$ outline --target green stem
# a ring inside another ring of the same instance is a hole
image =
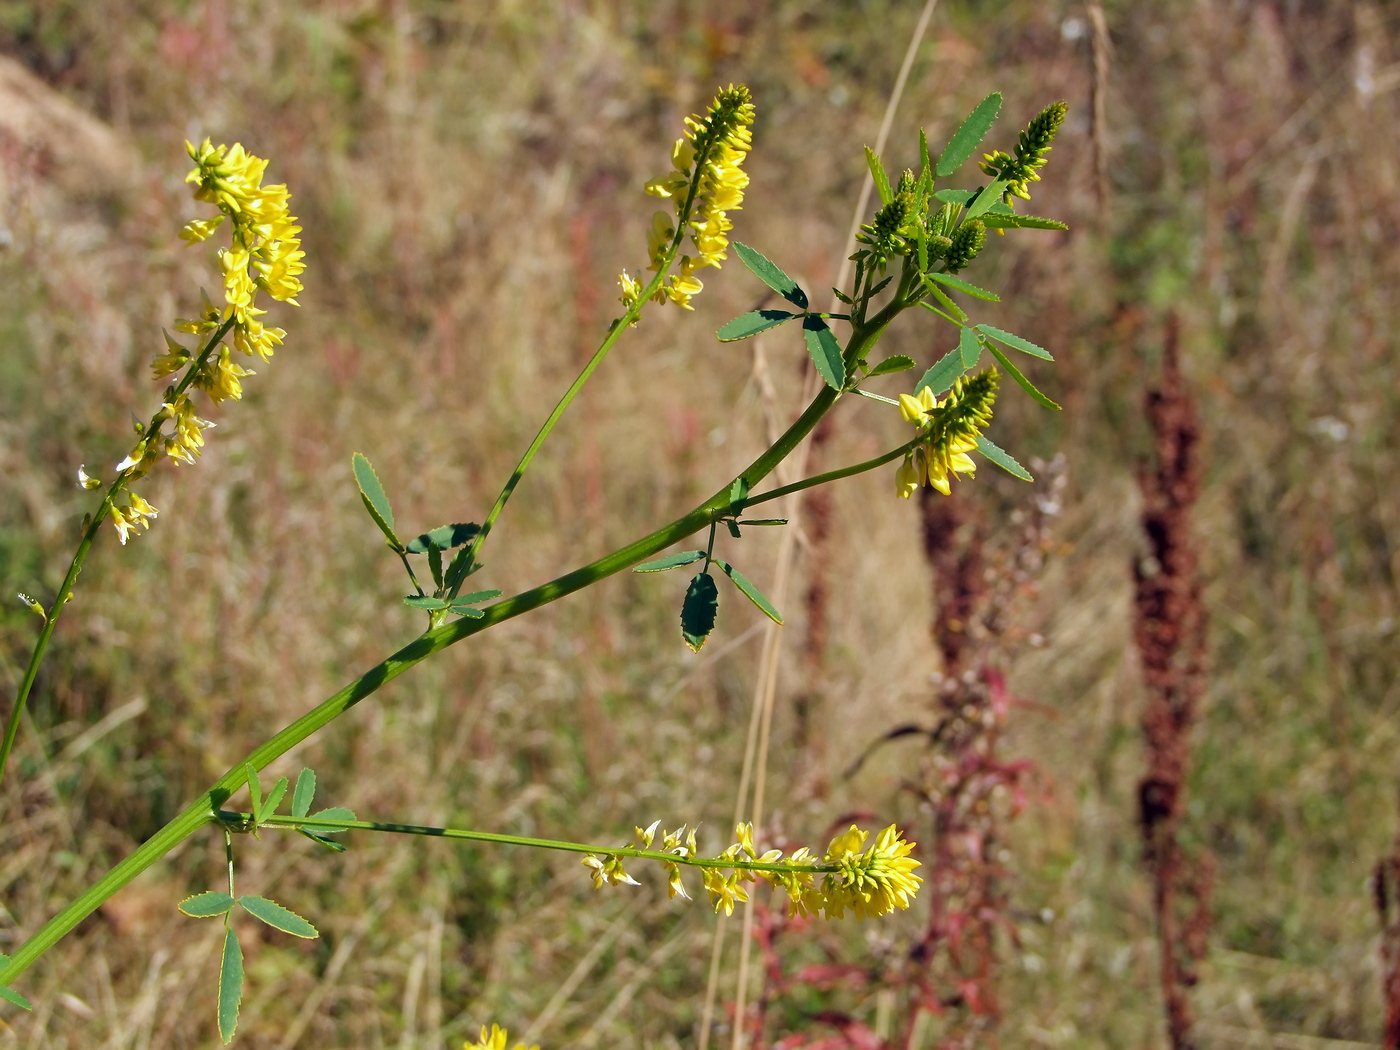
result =
[[[745,509],[800,491],[846,478],[880,467],[897,459],[911,451],[926,439],[926,434],[921,433],[907,443],[877,457],[856,464],[822,473],[746,498]]]
[[[777,872],[800,871],[826,872],[840,870],[833,864],[800,865],[721,858],[686,857],[665,851],[649,850],[631,846],[612,847],[470,830],[371,821],[331,820],[312,817],[268,816],[259,823],[259,827],[309,828],[327,831],[363,830],[540,848],[593,855],[633,857],[705,868],[727,868]],[[220,818],[244,826],[251,825],[251,814],[220,812]]]
[[[124,489],[130,477],[124,474],[117,477],[109,486],[97,511],[88,522],[63,581],[46,615],[44,625],[34,647],[7,723],[4,738],[0,745],[0,783],[2,783],[26,705],[62,610],[66,605],[97,534],[111,509],[113,499]],[[231,318],[219,328],[198,355],[184,377],[169,393],[170,398],[177,396],[186,390],[214,347],[222,340],[233,324]],[[161,412],[157,412],[143,432],[143,441],[154,440],[159,434]]]

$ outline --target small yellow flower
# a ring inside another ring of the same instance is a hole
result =
[[[704,868],[703,873],[703,886],[710,894],[716,913],[722,910],[726,916],[732,915],[736,903],[747,902],[749,898],[747,892],[741,884],[737,874],[725,875],[722,871],[712,868]]]
[[[480,1038],[475,1042],[468,1041],[463,1044],[463,1050],[506,1050],[508,1038],[508,1031],[493,1023],[489,1030],[483,1025],[480,1031]],[[517,1043],[514,1050],[539,1050],[538,1044],[528,1048],[522,1043]]]
[[[92,490],[100,487],[102,483],[99,479],[88,475],[85,469],[85,465],[80,465],[77,475],[78,484],[85,490]]]
[[[117,529],[121,544],[125,545],[130,536],[136,533],[138,527],[145,529],[149,529],[149,520],[158,517],[157,510],[137,494],[128,489],[127,494],[129,505],[125,508],[111,506],[111,513],[114,525]]]
[[[157,356],[151,363],[154,379],[159,380],[183,368],[190,361],[190,355],[187,349],[171,337],[168,332],[162,330],[166,345],[166,352]]]
[[[641,885],[624,870],[621,856],[613,854],[602,860],[590,854],[584,857],[581,863],[590,870],[590,875],[596,888],[600,889],[607,885]]]
[[[179,236],[188,243],[194,244],[208,239],[224,221],[225,216],[221,214],[211,219],[197,219],[186,224],[181,230]]]

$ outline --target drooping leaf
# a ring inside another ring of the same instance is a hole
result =
[[[222,1042],[227,1045],[233,1038],[236,1032],[243,985],[243,956],[236,934],[231,926],[226,930],[220,968],[218,1006],[218,1023]]]
[[[780,526],[788,524],[789,519],[783,518],[767,518],[763,519],[740,519],[739,524],[747,526]]]
[[[329,807],[310,815],[312,819],[332,821],[343,821],[352,822],[356,820],[354,812],[346,807]],[[350,829],[324,828],[313,829],[319,834],[338,834]]]
[[[685,596],[681,613],[681,626],[683,638],[692,651],[699,652],[715,625],[718,605],[718,590],[714,580],[706,571],[698,574],[691,580]]]
[[[962,366],[965,371],[975,367],[981,355],[981,346],[977,334],[974,330],[965,327],[960,331],[959,348]]]
[[[475,619],[481,619],[485,617],[485,612],[469,604],[454,604],[450,605],[448,611],[453,614]]]
[[[952,137],[940,156],[936,168],[937,177],[946,177],[954,172],[970,157],[997,117],[1002,101],[1001,93],[993,93],[980,102],[963,122]]]
[[[835,335],[822,319],[809,314],[803,321],[804,337],[809,353],[820,376],[832,389],[841,390],[845,381],[845,368],[840,345]]]
[[[633,572],[657,572],[689,564],[702,559],[706,556],[704,551],[698,550],[692,550],[675,553],[633,567]]]
[[[260,896],[245,895],[238,898],[238,904],[255,917],[270,926],[281,931],[303,939],[314,939],[320,936],[318,931],[309,921],[271,900]]]
[[[915,367],[915,363],[912,358],[904,355],[893,355],[878,363],[868,374],[871,377],[899,372]]]
[[[932,282],[936,282],[958,291],[986,301],[999,302],[1001,298],[995,293],[972,284],[954,275],[941,273],[925,273],[923,283],[932,290]]]
[[[431,547],[443,552],[468,542],[480,532],[480,526],[474,523],[455,523],[436,528],[418,536],[407,544],[406,549],[409,553],[426,553]]]
[[[927,370],[916,386],[914,393],[917,394],[926,387],[931,388],[936,396],[940,396],[950,389],[958,378],[964,372],[960,351],[955,349],[946,354]]]
[[[807,296],[794,280],[761,253],[740,242],[735,241],[734,246],[736,253],[747,268],[764,283],[800,309],[805,310],[809,304]]]
[[[986,324],[980,324],[975,327],[979,332],[1006,345],[1043,360],[1054,361],[1053,356],[1041,347],[1021,337]]]
[[[255,822],[260,818],[262,802],[262,792],[257,770],[251,763],[246,763],[245,770],[251,802],[251,811]]]
[[[268,793],[263,805],[260,818],[264,818],[274,815],[289,787],[289,780],[284,777],[278,780],[274,786]]]
[[[1032,398],[1045,407],[1058,411],[1062,407],[1040,391],[1022,374],[999,348],[991,341],[987,339],[982,339],[983,345],[997,360],[1017,384],[1021,386]]]
[[[305,828],[298,828],[299,833],[312,840],[324,847],[338,853],[342,853],[346,852],[346,847],[342,844],[311,831]]]
[[[1020,228],[1050,230],[1069,230],[1068,225],[1060,221],[1042,217],[1003,212],[994,208],[982,216],[984,224],[990,228]]]
[[[394,517],[388,498],[374,468],[363,454],[357,452],[352,455],[352,468],[355,480],[363,502],[369,514],[384,534],[394,549],[398,551],[402,547],[394,531]]]
[[[964,221],[980,217],[1001,200],[1001,196],[1009,183],[1003,180],[998,180],[982,188],[979,192],[976,200],[969,205]]]
[[[728,563],[720,559],[715,559],[715,562],[745,596],[766,615],[777,624],[782,625],[783,621],[781,615],[766,597],[745,577],[738,570]]]
[[[404,604],[417,609],[435,611],[448,608],[449,604],[446,600],[438,597],[422,595],[410,595],[403,599]]]
[[[716,334],[721,342],[735,341],[747,338],[780,325],[789,320],[803,315],[787,311],[770,309],[762,309],[752,311],[732,320],[721,327]]]
[[[879,157],[870,147],[866,146],[865,151],[868,166],[880,197],[882,206],[890,203],[893,198],[891,187],[886,173]]]
[[[984,437],[978,435],[977,440],[977,451],[986,458],[997,466],[1021,480],[1029,482],[1035,481],[1032,475],[1017,461],[1002,449]]]
[[[742,538],[742,534],[737,521],[733,519],[725,519],[724,523],[731,536],[736,539]]]
[[[308,814],[316,791],[316,774],[309,768],[303,768],[299,775],[293,792],[292,813],[293,817],[303,817]]]
[[[234,898],[226,893],[215,891],[207,891],[187,898],[178,904],[178,909],[187,916],[201,918],[212,917],[225,914],[231,909],[234,903]]]

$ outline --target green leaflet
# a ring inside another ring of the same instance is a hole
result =
[[[777,624],[782,625],[783,621],[781,615],[771,603],[752,583],[730,564],[720,559],[714,559],[714,564],[718,565],[721,569],[747,598],[766,615]]]
[[[927,135],[922,127],[919,132],[921,172],[919,186],[920,192],[926,194],[932,190],[934,178],[934,169],[930,157]]]
[[[982,339],[983,345],[997,360],[1008,373],[1032,398],[1045,407],[1059,411],[1061,406],[1038,390],[1012,363],[1000,349],[991,341],[987,339]]]
[[[32,1010],[32,1005],[26,998],[9,986],[0,983],[0,998],[26,1010]],[[4,969],[8,964],[11,958],[7,955],[0,952],[0,969]]]
[[[423,595],[410,595],[403,599],[404,604],[414,608],[429,611],[443,610],[449,607],[449,602],[442,598]]]
[[[1042,217],[1004,212],[994,208],[981,217],[988,228],[1021,228],[1051,230],[1069,230],[1068,225],[1060,221]]]
[[[352,469],[357,486],[367,511],[389,541],[390,546],[397,551],[403,549],[394,531],[394,517],[388,498],[377,475],[369,461],[363,454],[357,452],[352,455]]]
[[[305,939],[316,939],[320,934],[311,923],[297,914],[269,899],[258,896],[245,895],[238,898],[238,904],[255,917],[269,926],[294,936]]]
[[[865,151],[866,160],[881,200],[882,206],[890,203],[893,198],[892,190],[886,173],[879,157],[870,147],[866,146]]]
[[[735,241],[733,245],[738,256],[747,268],[764,283],[800,309],[805,310],[809,304],[807,296],[794,280],[761,253],[740,242]]]
[[[986,324],[977,324],[976,329],[982,334],[1020,351],[1043,360],[1054,361],[1052,355],[1041,347],[1021,337]]]
[[[936,175],[941,178],[952,174],[970,157],[997,117],[1002,101],[1001,93],[993,93],[985,98],[962,123],[950,140],[940,156],[936,168]]]
[[[979,435],[977,439],[977,451],[991,462],[1012,475],[1023,481],[1031,482],[1035,479],[1020,463],[999,447],[984,437]]]
[[[965,327],[961,330],[959,340],[959,352],[962,366],[965,371],[974,368],[978,362],[981,352],[981,348],[977,333],[973,330]]]
[[[822,319],[812,315],[804,317],[803,326],[804,336],[810,356],[821,378],[832,388],[839,391],[843,388],[846,376],[842,350],[834,334]]]
[[[950,389],[964,370],[960,351],[955,349],[938,360],[932,367],[928,369],[915,388],[915,396],[926,387],[931,388],[936,396],[940,396]]]
[[[235,902],[233,897],[226,893],[215,891],[209,891],[188,897],[178,905],[178,909],[184,914],[190,917],[205,918],[226,914],[233,906]]]
[[[408,543],[405,549],[410,553],[425,553],[434,549],[440,552],[454,548],[468,542],[480,532],[480,526],[474,523],[455,523],[436,528],[420,535]]]
[[[716,334],[718,339],[722,342],[736,341],[750,337],[775,327],[802,315],[783,310],[761,309],[752,311],[732,320],[721,327]]]
[[[219,977],[218,1022],[222,1042],[227,1045],[233,1038],[236,1031],[243,984],[243,956],[236,934],[231,926],[226,929]]]
[[[456,597],[451,602],[452,606],[475,604],[502,596],[503,592],[498,589],[490,589],[470,593]]]
[[[290,786],[287,778],[283,777],[278,780],[274,786],[268,793],[256,818],[259,822],[266,817],[275,814],[277,809]]]
[[[949,274],[931,272],[922,275],[924,285],[932,290],[936,291],[930,282],[935,282],[964,293],[983,300],[997,302],[1001,301],[997,294],[970,283],[956,276]]]
[[[249,763],[244,765],[251,802],[251,810],[255,823],[261,811],[262,803],[262,792],[257,769]]]
[[[984,187],[979,191],[976,201],[969,205],[964,221],[981,216],[1001,200],[1001,196],[1009,183],[1002,180],[998,180]]]
[[[895,355],[885,359],[877,364],[867,375],[872,377],[904,371],[916,366],[912,358],[904,355]]]
[[[658,572],[693,563],[705,557],[705,552],[700,550],[690,550],[676,553],[643,563],[633,568],[632,572]]]
[[[943,202],[961,206],[965,206],[978,192],[973,190],[945,189],[935,192],[934,198]]]
[[[330,807],[310,815],[311,819],[333,821],[354,821],[356,817],[353,811],[345,807]],[[349,829],[319,828],[315,830],[322,834],[339,834]]]
[[[292,816],[301,817],[308,815],[311,804],[314,798],[316,787],[316,774],[309,768],[302,768],[293,791]]]
[[[691,581],[684,599],[680,617],[683,638],[690,649],[698,653],[715,626],[718,602],[718,590],[714,580],[707,572],[698,573]]]

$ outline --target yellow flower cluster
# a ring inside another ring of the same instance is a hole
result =
[[[463,1043],[463,1050],[506,1050],[508,1035],[508,1031],[493,1023],[489,1030],[483,1025],[480,1031],[480,1039],[474,1042],[470,1041]],[[538,1044],[528,1048],[522,1043],[517,1043],[514,1050],[539,1050]]]
[[[896,474],[896,493],[907,500],[921,485],[928,485],[945,495],[951,495],[951,476],[957,473],[975,474],[976,464],[968,454],[976,449],[981,427],[990,421],[998,380],[996,369],[990,369],[976,376],[959,378],[941,404],[930,388],[924,387],[915,395],[901,394],[899,403],[902,418],[926,432],[926,440],[906,455]]]
[[[821,858],[804,846],[785,857],[780,849],[757,853],[751,823],[736,825],[736,842],[711,861],[697,860],[694,830],[662,831],[662,852],[679,858],[675,861],[657,857],[669,872],[668,895],[690,899],[679,877],[682,864],[702,867],[702,882],[717,912],[731,915],[736,904],[750,899],[745,884],[762,880],[788,893],[791,914],[822,914],[828,918],[842,918],[849,909],[858,921],[908,907],[922,880],[912,873],[921,863],[910,857],[915,845],[903,839],[893,824],[880,833],[871,847],[861,850],[869,834],[854,826],[834,838]],[[631,850],[608,854],[603,860],[591,855],[584,859],[596,886],[638,883],[626,873],[622,863]],[[635,829],[642,850],[651,850],[659,825],[658,821],[646,829]]]
[[[203,390],[213,403],[242,399],[242,380],[256,373],[232,361],[230,347],[221,343],[225,335],[232,335],[233,349],[267,360],[286,336],[284,329],[266,326],[258,319],[267,312],[256,305],[258,291],[265,291],[274,299],[294,304],[303,286],[298,277],[305,269],[295,217],[288,212],[289,196],[286,185],[261,185],[268,161],[248,153],[241,145],[215,147],[207,137],[200,146],[185,143],[195,166],[185,181],[195,184],[194,198],[218,206],[221,215],[187,222],[179,236],[191,245],[206,240],[229,218],[232,244],[218,253],[224,288],[224,305],[215,305],[204,292],[197,317],[176,320],[175,329],[209,340],[198,352],[192,352],[166,332],[164,351],[154,357],[151,368],[158,381],[193,366],[193,372],[167,389],[165,402],[149,427],[137,423],[138,444],[116,469],[129,483],[147,474],[163,452],[176,462],[193,463],[204,445],[203,431],[215,425],[197,414],[186,390],[191,386]],[[155,509],[127,488],[128,505],[110,509],[122,542],[157,515]],[[79,477],[85,488],[94,479]],[[173,425],[169,433],[163,432],[166,421]]]
[[[650,271],[661,272],[680,231],[688,231],[695,253],[681,255],[678,269],[653,296],[654,302],[669,300],[689,310],[691,298],[704,288],[695,272],[708,266],[718,267],[727,256],[728,235],[733,226],[725,213],[739,209],[750,177],[741,169],[752,142],[750,127],[755,111],[747,88],[731,86],[718,92],[705,117],[687,117],[685,136],[677,140],[672,152],[673,171],[645,183],[647,194],[673,200],[675,216],[659,210],[654,215],[647,236]],[[619,279],[624,305],[630,310],[641,296],[641,285],[624,272]]]

